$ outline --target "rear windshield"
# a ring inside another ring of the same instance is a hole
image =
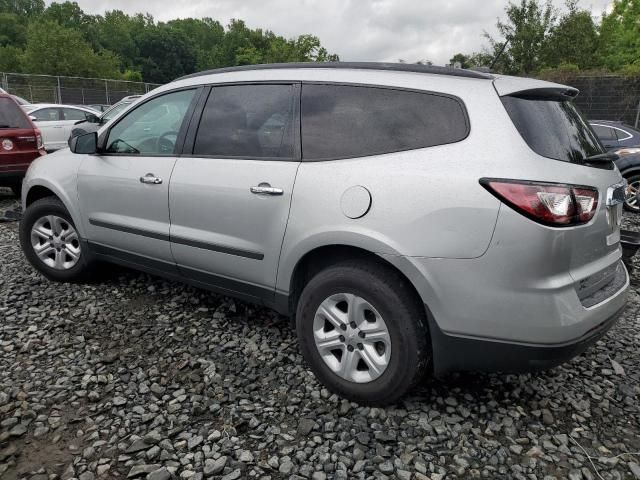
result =
[[[595,134],[576,108],[572,103],[568,101],[531,97],[504,96],[502,101],[509,115],[519,132],[531,149],[540,155],[553,159],[576,163],[582,163],[583,159],[589,156],[604,153],[604,150]]]
[[[18,105],[10,98],[2,97],[4,98],[0,98],[0,129],[15,128],[27,129],[32,127],[26,115]]]

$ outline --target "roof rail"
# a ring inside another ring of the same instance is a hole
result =
[[[398,63],[368,62],[300,62],[296,63],[281,63],[235,66],[209,70],[188,75],[179,78],[174,81],[214,74],[231,72],[261,70],[284,69],[321,68],[377,70],[410,72],[453,76],[488,80],[492,80],[494,77],[487,73],[464,69],[460,69],[449,67],[416,64]]]

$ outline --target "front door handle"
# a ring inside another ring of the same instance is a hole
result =
[[[148,173],[144,176],[140,178],[140,182],[146,184],[152,184],[156,185],[158,184],[162,184],[162,180],[161,178],[157,177],[152,173]]]
[[[283,195],[283,189],[279,188],[273,187],[268,183],[262,182],[258,186],[254,186],[250,187],[251,193],[259,195],[263,195],[278,196]]]

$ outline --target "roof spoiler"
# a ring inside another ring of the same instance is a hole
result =
[[[579,94],[579,90],[570,87],[566,87],[562,89],[554,88],[538,88],[519,91],[508,94],[510,96],[524,97],[528,98],[537,99],[572,100]]]
[[[499,96],[514,96],[532,98],[540,98],[562,100],[572,100],[579,94],[579,90],[569,86],[541,80],[517,77],[505,76],[498,76],[494,81],[494,86]]]

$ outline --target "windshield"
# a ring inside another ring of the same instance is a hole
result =
[[[22,129],[33,128],[25,114],[13,100],[5,97],[6,98],[0,98],[0,128],[18,128]]]
[[[575,163],[583,163],[584,158],[606,152],[597,137],[589,125],[572,103],[565,100],[531,97],[505,96],[502,101],[508,113],[519,132],[530,148],[540,155],[553,159]]]

